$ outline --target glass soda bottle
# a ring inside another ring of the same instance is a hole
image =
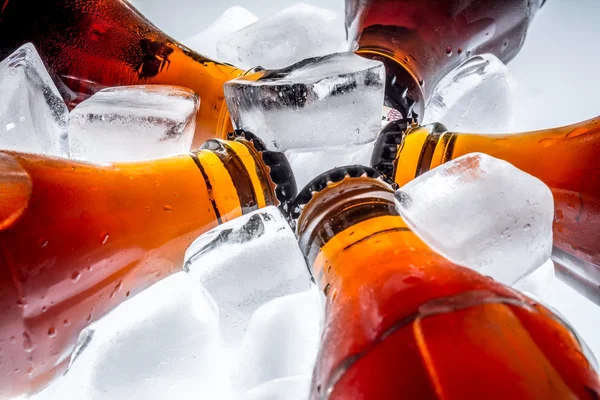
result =
[[[139,84],[164,84],[187,87],[195,91],[202,100],[198,114],[194,150],[209,138],[224,138],[231,129],[231,124],[223,93],[223,82],[241,76],[244,72],[231,66],[213,61],[189,49],[168,36],[145,18],[126,0],[2,0],[0,4],[0,59],[4,59],[20,46],[28,42],[35,46],[70,109],[96,92],[106,87]]]
[[[247,133],[230,141],[213,139],[193,153],[141,162],[100,165],[14,152],[0,152],[0,173],[2,196],[0,207],[0,365],[0,398],[35,393],[66,369],[81,330],[128,298],[175,271],[182,270],[185,249],[200,235],[221,223],[266,206],[279,205],[285,212],[287,203],[295,194],[295,185],[289,165],[283,154],[265,151],[262,143]]]
[[[600,394],[600,380],[586,356],[585,348],[572,329],[555,314],[525,296],[474,271],[454,264],[433,251],[416,236],[397,213],[392,187],[371,168],[354,166],[335,169],[315,179],[298,195],[292,216],[296,218],[299,244],[309,263],[313,277],[325,296],[325,326],[311,390],[311,399],[442,399],[451,400],[488,399],[597,399]]]
[[[441,123],[424,126],[412,125],[405,120],[388,124],[378,139],[371,164],[401,186],[418,176],[450,160],[469,153],[480,152],[509,162],[518,168],[538,178],[548,185],[553,194],[555,207],[555,218],[553,226],[554,249],[553,256],[559,277],[600,306],[600,117],[558,128],[516,134],[494,135],[449,132]]]
[[[346,0],[346,23],[349,39],[358,41],[357,54],[381,61],[385,64],[387,72],[386,104],[402,113],[404,117],[422,117],[424,108],[429,101],[434,87],[445,75],[472,56],[491,52],[504,62],[510,61],[519,51],[522,46],[530,23],[535,13],[546,0],[477,0],[473,1],[451,0]]]

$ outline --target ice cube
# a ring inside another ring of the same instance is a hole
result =
[[[381,111],[383,102],[385,79],[385,69],[380,62],[367,59],[351,53],[340,53],[306,60],[281,70],[263,71],[225,83],[225,95],[234,125],[238,128],[248,130],[258,135],[271,150],[285,151],[291,149],[364,144],[374,140],[381,128]]]
[[[219,40],[251,24],[255,23],[258,19],[254,14],[242,6],[237,5],[227,9],[219,18],[204,30],[182,41],[183,44],[198,52],[203,55],[215,60],[219,59],[216,47]]]
[[[200,101],[197,95],[187,88],[162,85],[139,85],[108,88],[100,91],[73,109],[70,114],[69,131],[69,144],[72,158],[94,162],[117,161],[135,161],[184,153],[190,150],[194,135],[196,116]]]
[[[303,3],[299,3],[252,24],[218,41],[217,46],[218,58],[223,61],[246,69],[258,66],[269,69],[276,69],[283,68],[305,59],[349,50],[346,40],[345,28],[343,16],[333,11]]]
[[[553,260],[548,260],[539,268],[517,281],[513,286],[516,289],[531,297],[544,303],[554,303],[556,292],[555,284],[556,278]]]
[[[321,326],[321,308],[318,290],[314,287],[309,291],[275,299],[259,308],[253,315],[248,325],[247,331],[236,358],[236,362],[232,367],[232,383],[241,393],[254,387],[276,379],[301,375],[310,375],[313,370],[319,346]]]
[[[517,85],[508,68],[495,56],[490,53],[470,58],[441,80],[435,89],[424,116],[424,123],[440,122],[452,131],[498,133],[504,133],[511,130],[515,114],[514,105],[517,94]]]
[[[294,234],[280,211],[274,207],[267,207],[223,224],[201,236],[190,247],[186,253],[185,269],[208,290],[215,300],[219,309],[221,333],[227,345],[233,347],[239,343],[253,312],[263,304],[277,297],[304,291],[310,287],[310,278],[305,260],[299,248]]]
[[[288,150],[285,154],[293,170],[296,181],[297,187],[302,188],[318,175],[331,169],[342,166],[351,165],[369,165],[374,147],[374,141],[363,145],[341,147],[329,147],[311,151],[297,150]]]
[[[304,375],[279,379],[268,382],[254,388],[243,395],[242,400],[305,400],[309,398],[309,393],[311,382],[311,375]]]
[[[55,156],[68,156],[67,132],[68,110],[59,92],[48,73],[38,53],[32,44],[28,43],[21,47],[0,63],[0,149],[37,153],[43,153]]]
[[[60,397],[64,399],[163,399],[172,397],[178,399],[219,398],[228,387],[227,371],[223,365],[218,326],[218,313],[214,302],[202,287],[185,273],[178,273],[163,280],[124,303],[82,333],[79,343],[85,343],[81,351],[76,351],[77,356],[62,381],[57,382],[60,388],[70,388]]]
[[[512,284],[539,267],[550,258],[552,247],[552,225],[554,213],[554,204],[551,190],[538,179],[518,169],[509,163],[480,153],[472,153],[456,159],[426,173],[405,185],[396,193],[397,205],[402,216],[418,236],[432,248],[454,262],[476,270],[505,284]]]

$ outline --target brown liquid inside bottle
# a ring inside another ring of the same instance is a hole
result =
[[[383,182],[360,173],[344,177],[344,170],[338,170],[324,179],[312,181],[308,190],[316,193],[311,196],[306,189],[297,197],[307,199],[298,221],[299,243],[310,264],[313,275],[326,297],[325,327],[311,391],[311,399],[478,399],[597,399],[600,393],[600,379],[589,363],[576,337],[569,327],[547,309],[515,291],[469,269],[453,264],[430,249],[411,231],[395,210],[392,188]]]
[[[207,59],[182,45],[158,29],[125,0],[2,0],[0,4],[0,59],[4,59],[21,45],[30,42],[35,46],[69,107],[73,107],[96,92],[106,87],[141,84],[163,84],[187,87],[195,91],[201,99],[193,148],[197,148],[206,140],[212,138],[224,138],[232,126],[224,99],[223,83],[244,74],[239,69]]]
[[[265,152],[259,153],[250,141],[238,139],[234,141],[211,140],[194,153],[144,162],[98,165],[28,154],[8,152],[0,153],[0,175],[3,200],[0,212],[0,310],[0,398],[32,393],[42,388],[65,369],[81,330],[125,300],[172,273],[181,270],[185,250],[198,236],[221,223],[266,206],[277,205],[294,194],[295,189],[287,184],[291,173],[281,154]]]
[[[560,128],[506,135],[469,134],[448,132],[441,124],[419,127],[409,127],[406,132],[387,132],[379,140],[380,144],[386,140],[384,136],[402,135],[402,143],[389,151],[390,158],[397,154],[394,164],[388,170],[396,183],[403,185],[418,176],[450,160],[469,153],[480,152],[508,161],[518,168],[540,179],[552,190],[555,206],[555,218],[553,228],[554,251],[553,258],[557,263],[559,276],[593,301],[600,305],[600,117]]]
[[[350,39],[357,38],[359,46],[358,54],[381,61],[385,64],[388,76],[388,83],[386,91],[386,104],[402,112],[405,117],[416,116],[409,113],[412,106],[418,118],[423,116],[424,108],[429,101],[434,87],[445,75],[472,56],[491,52],[504,62],[510,61],[519,51],[523,44],[530,21],[544,0],[478,0],[470,1],[448,0],[346,0],[346,23]]]

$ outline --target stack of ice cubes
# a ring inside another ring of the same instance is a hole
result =
[[[187,250],[185,271],[169,277],[122,305],[83,332],[67,374],[34,399],[209,399],[307,399],[322,328],[323,307],[293,233],[278,209],[270,207],[229,222],[202,236]],[[300,187],[325,170],[347,164],[368,164],[376,134],[381,129],[384,71],[380,63],[349,53],[340,13],[300,3],[261,20],[243,7],[233,7],[206,29],[182,42],[213,58],[253,71],[225,86],[234,126],[257,133],[271,149],[286,151]],[[429,245],[448,258],[511,285],[546,304],[561,310],[598,353],[600,345],[596,324],[585,315],[597,315],[597,307],[556,279],[552,262],[548,260],[551,243],[552,199],[545,185],[507,163],[476,153],[446,164],[399,189],[398,208],[411,226]],[[141,160],[189,151],[200,98],[186,88],[137,86],[102,90],[69,112],[35,48],[28,43],[0,63],[0,149],[78,158],[95,162]],[[444,123],[450,130],[510,131],[515,83],[508,68],[492,55],[485,55],[465,62],[438,85],[426,113],[427,121]],[[459,218],[467,209],[469,218]]]

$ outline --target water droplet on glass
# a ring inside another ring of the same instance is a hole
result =
[[[168,205],[163,205],[163,210],[167,212],[173,212],[173,210],[172,206]]]
[[[64,319],[63,321],[63,325],[65,326],[69,326],[70,324],[70,320],[68,319]]]
[[[446,49],[446,54],[448,57],[452,56],[453,52],[451,45],[450,47],[449,45]]]
[[[125,296],[128,297],[130,296],[130,291],[127,291]]]
[[[23,347],[25,351],[29,353],[30,352],[34,349],[34,345],[28,333],[27,332],[23,332]]]
[[[10,342],[13,344],[17,343],[16,342],[16,338],[15,336],[11,336],[10,338]]]
[[[523,228],[523,230],[527,232],[528,231],[531,229],[531,225],[530,224],[526,224]]]
[[[27,369],[27,374],[31,376],[32,375],[34,370],[32,366],[29,366]]]
[[[75,282],[77,282],[79,279],[81,275],[79,271],[74,271],[71,276],[71,280]]]
[[[48,336],[51,338],[57,337],[56,336],[57,333],[55,328],[54,327],[50,327],[48,330]]]
[[[145,211],[150,211],[151,209],[151,207],[147,206],[143,209],[145,209]]]
[[[91,313],[87,316],[86,320],[88,323],[91,322],[92,318],[92,314]]]
[[[44,238],[40,238],[38,242],[41,248],[45,248],[48,244],[50,242]]]
[[[101,232],[100,236],[101,242],[102,246],[103,245],[107,242],[109,238],[109,234],[106,232]]]
[[[555,221],[561,221],[564,217],[564,215],[562,211],[560,210],[556,210],[555,215]]]
[[[43,306],[42,308],[42,312],[46,312],[47,310],[47,306]]]
[[[27,306],[27,302],[25,298],[21,298],[17,300],[17,305],[20,307],[25,308]]]
[[[462,48],[458,48],[457,51],[457,52],[459,55],[462,54],[463,51]]]

